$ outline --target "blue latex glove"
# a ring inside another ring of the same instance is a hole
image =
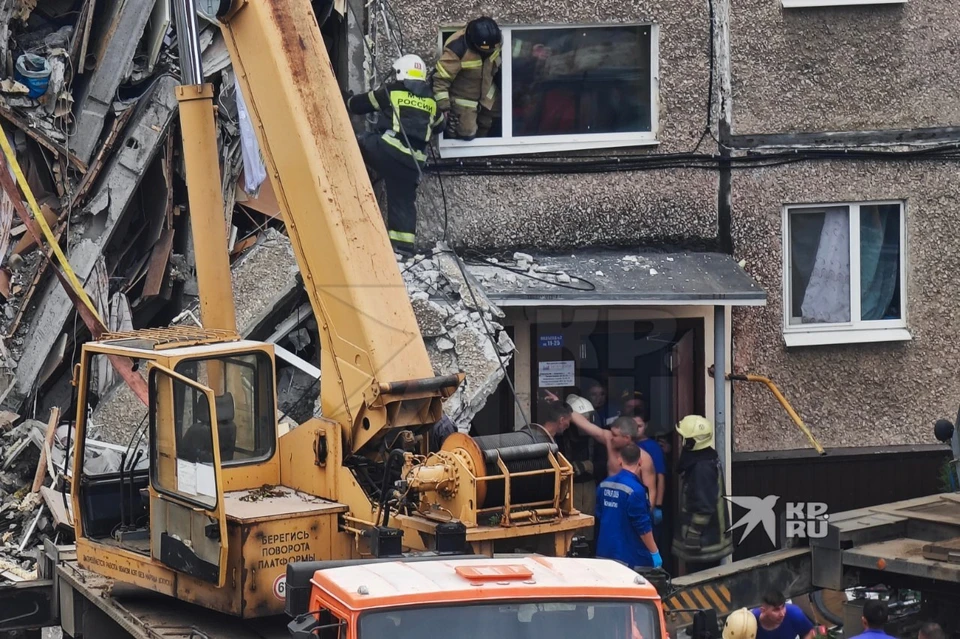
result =
[[[653,521],[654,525],[658,525],[662,523],[663,517],[662,509],[659,507],[654,507],[653,512]]]
[[[657,552],[652,553],[653,568],[658,568],[662,567],[663,563],[662,558],[658,550]]]

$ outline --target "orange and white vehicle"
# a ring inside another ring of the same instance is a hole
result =
[[[599,559],[520,556],[500,558],[479,557],[431,558],[425,561],[405,560],[350,563],[330,562],[331,568],[319,563],[303,563],[287,566],[287,612],[296,616],[288,627],[293,639],[425,639],[433,635],[463,639],[557,639],[563,637],[618,639],[661,639],[667,637],[660,598],[654,586],[642,576],[615,561]]]

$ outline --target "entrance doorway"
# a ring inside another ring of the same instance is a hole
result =
[[[664,515],[657,540],[666,569],[675,575],[677,566],[672,560],[670,549],[673,533],[673,515],[678,507],[677,483],[673,473],[680,449],[674,425],[684,416],[693,413],[703,414],[705,407],[705,380],[704,323],[702,318],[674,318],[664,313],[645,319],[638,310],[632,319],[619,310],[615,319],[607,312],[599,313],[597,321],[558,323],[532,323],[531,328],[531,380],[535,397],[547,389],[562,397],[574,393],[587,397],[591,387],[598,386],[605,391],[606,403],[596,406],[595,422],[606,427],[619,414],[622,398],[642,398],[644,406],[643,416],[647,424],[647,435],[660,442],[666,464],[665,480]],[[535,400],[531,407],[537,420]],[[598,478],[602,479],[603,469],[598,469]]]

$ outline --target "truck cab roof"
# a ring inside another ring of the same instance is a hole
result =
[[[514,558],[448,559],[420,562],[389,562],[362,564],[317,570],[311,581],[314,586],[328,593],[345,607],[355,610],[423,604],[437,604],[487,600],[550,599],[554,598],[657,599],[659,594],[650,582],[620,563],[607,559],[562,558],[529,556]]]

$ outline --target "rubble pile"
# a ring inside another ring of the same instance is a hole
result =
[[[0,182],[0,582],[15,579],[34,565],[28,553],[42,535],[71,534],[71,515],[61,493],[72,479],[63,470],[76,403],[71,383],[73,368],[90,333],[55,271],[79,280],[108,331],[200,323],[197,283],[175,93],[179,80],[177,42],[168,4],[159,0],[0,0],[0,123],[21,171]],[[214,84],[220,169],[239,333],[244,337],[277,345],[278,416],[289,428],[318,413],[319,335],[290,245],[219,28],[200,20],[204,81]],[[447,410],[464,431],[501,380],[514,346],[498,321],[504,314],[483,295],[479,283],[466,278],[448,248],[440,247],[430,254],[399,262],[437,374],[466,372],[467,382],[447,403]],[[146,408],[109,366],[102,365],[94,373],[86,457],[96,472],[114,472],[146,444],[139,435]],[[39,240],[21,215],[34,220],[42,217],[50,232]],[[51,245],[61,246],[68,268],[58,263]],[[145,454],[135,464],[146,465]]]
[[[466,376],[464,383],[445,403],[445,412],[463,433],[469,431],[471,422],[503,379],[506,367],[514,350],[514,344],[497,320],[504,317],[503,312],[487,298],[478,282],[471,277],[457,256],[441,243],[432,252],[432,256],[418,255],[401,263],[401,270],[436,376],[463,372]]]

